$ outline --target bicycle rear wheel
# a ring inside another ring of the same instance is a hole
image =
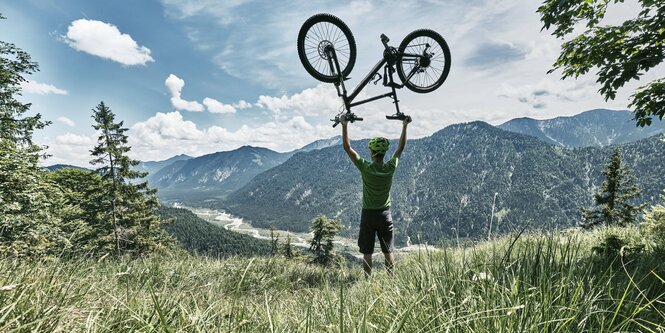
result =
[[[451,62],[451,57],[449,48],[443,37],[433,30],[425,29],[420,29],[414,31],[405,37],[399,46],[398,51],[400,58],[397,63],[397,72],[401,80],[406,87],[411,90],[418,93],[427,93],[435,90],[445,81],[449,73]]]
[[[356,49],[355,40],[350,30],[345,23],[335,16],[328,14],[316,14],[305,21],[299,32],[297,43],[298,54],[301,61],[306,70],[316,79],[325,82],[331,83],[337,81],[338,75],[331,67],[328,61],[328,55],[324,50],[328,45],[333,47],[339,63],[341,73],[343,78],[347,77],[353,68],[356,60]]]

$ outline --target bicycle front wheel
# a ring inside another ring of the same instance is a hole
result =
[[[420,29],[414,31],[405,37],[398,48],[399,58],[397,65],[397,72],[401,80],[406,87],[411,90],[418,93],[427,93],[436,90],[446,79],[449,73],[451,62],[451,57],[449,48],[443,37],[433,30],[425,29]]]
[[[324,51],[328,47],[333,46],[339,63],[339,67],[342,77],[346,78],[354,67],[356,56],[356,49],[355,40],[350,30],[345,23],[335,16],[328,14],[317,14],[306,20],[299,32],[297,43],[298,54],[301,61],[308,73],[318,80],[330,83],[334,82],[338,80],[338,74],[330,65],[328,53]]]

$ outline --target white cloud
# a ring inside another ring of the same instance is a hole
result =
[[[84,146],[92,149],[97,142],[96,137],[92,136],[87,136],[70,133],[65,133],[67,134],[60,135],[56,137],[56,141],[57,145],[78,146]]]
[[[58,121],[70,127],[75,127],[76,125],[76,123],[72,120],[66,117],[58,117],[57,120]]]
[[[173,74],[170,74],[168,78],[166,79],[165,84],[171,96],[170,100],[174,108],[178,110],[182,110],[194,112],[200,112],[204,111],[204,106],[196,101],[187,101],[181,98],[181,91],[185,84],[184,80],[179,78]]]
[[[232,106],[237,109],[247,109],[252,107],[252,104],[244,100],[240,100],[239,102],[233,104]]]
[[[205,15],[214,17],[221,25],[227,25],[240,19],[241,19],[234,11],[235,9],[244,5],[256,1],[252,0],[227,0],[223,1],[213,0],[203,0],[197,1],[183,0],[161,0],[167,8],[169,13],[181,19],[199,15]]]
[[[230,104],[226,104],[209,97],[203,99],[202,104],[196,101],[187,101],[181,98],[181,93],[185,84],[184,80],[171,73],[165,82],[165,84],[171,97],[170,99],[172,104],[176,110],[182,110],[194,112],[202,112],[206,107],[209,113],[226,114],[231,114],[236,113],[238,109],[247,109],[252,107],[253,105],[245,100],[241,100],[236,103]]]
[[[43,95],[47,94],[68,95],[68,91],[56,87],[50,84],[41,83],[34,81],[25,81],[21,83],[21,87],[24,92],[29,93]]]
[[[236,112],[236,108],[232,105],[224,104],[214,99],[206,97],[203,101],[203,103],[207,108],[209,112],[214,113],[234,113]]]
[[[176,111],[168,113],[158,113],[154,116],[143,122],[139,122],[132,126],[132,136],[139,141],[141,145],[158,145],[166,140],[189,141],[195,141],[203,138],[203,134],[197,129],[196,124],[190,121],[185,121],[180,113]]]
[[[115,25],[95,20],[80,19],[72,22],[68,29],[67,34],[64,38],[65,42],[75,49],[81,51],[126,65],[144,65],[155,60],[150,55],[151,51],[147,47],[138,45],[137,43],[130,35],[122,33]]]
[[[54,140],[47,137],[42,140],[48,146],[47,153],[52,155],[42,162],[45,165],[61,164],[74,165],[89,168],[96,168],[89,163],[92,158],[89,151],[97,144],[97,134],[84,135],[69,132],[57,136]]]
[[[185,120],[178,111],[168,113],[158,113],[145,121],[137,123],[130,128],[129,137],[133,156],[145,160],[155,160],[167,158],[182,153],[197,156],[209,153],[234,149],[244,145],[260,146],[279,151],[287,151],[301,147],[324,136],[330,137],[338,134],[339,128],[333,130],[329,124],[321,125],[313,125],[300,115],[283,122],[272,121],[256,126],[243,125],[234,130],[219,126],[212,126],[205,128],[200,128],[192,122]]]
[[[342,100],[338,97],[335,89],[332,84],[324,84],[322,83],[313,88],[308,88],[300,92],[290,96],[285,94],[280,97],[260,95],[256,104],[259,107],[264,108],[278,114],[285,110],[293,111],[297,114],[302,115],[311,116],[327,114],[334,114],[340,111],[343,104]]]

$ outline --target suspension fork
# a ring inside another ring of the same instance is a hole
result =
[[[345,108],[350,113],[350,104],[349,100],[347,96],[347,91],[344,82],[344,78],[342,72],[341,72],[339,63],[334,47],[327,45],[324,50],[328,57],[328,63],[331,69],[333,69],[337,77],[337,81],[334,82],[337,92],[338,96],[342,98],[344,102]]]

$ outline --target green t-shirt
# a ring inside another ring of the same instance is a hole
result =
[[[375,164],[366,160],[359,156],[354,162],[355,166],[360,170],[363,182],[363,209],[382,209],[390,207],[391,202],[390,197],[390,192],[393,176],[398,163],[398,157],[394,156],[388,161],[381,166]]]

